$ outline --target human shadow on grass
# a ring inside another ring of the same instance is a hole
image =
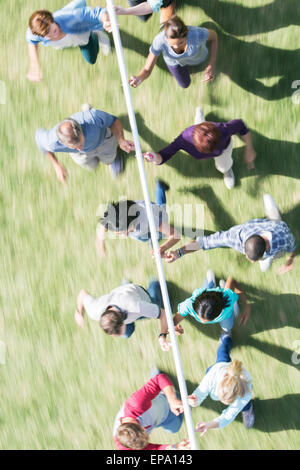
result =
[[[266,46],[257,42],[247,42],[224,33],[220,29],[215,23],[208,22],[200,26],[215,30],[218,35],[218,57],[216,67],[218,73],[223,73],[229,77],[234,83],[248,92],[270,101],[278,100],[286,97],[290,97],[292,93],[291,85],[300,75],[300,49],[294,50],[287,50]],[[260,80],[271,79],[269,83],[265,84]]]
[[[265,399],[254,399],[255,423],[254,428],[264,432],[277,432],[285,430],[300,430],[300,419],[299,406],[300,394],[288,394],[279,398]]]
[[[225,0],[197,0],[197,6],[199,7],[223,29],[229,33],[238,36],[255,34],[268,32],[293,25],[300,25],[300,12],[298,0],[276,0],[266,5],[254,7],[248,7],[244,5]],[[195,0],[177,0],[177,7],[179,16],[182,5],[186,5],[195,7]]]

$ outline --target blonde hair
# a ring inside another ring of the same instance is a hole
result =
[[[221,402],[228,405],[234,402],[237,397],[244,397],[249,390],[249,384],[247,378],[243,374],[243,369],[242,362],[238,360],[234,360],[229,366],[225,375],[223,379],[218,386],[217,394]]]

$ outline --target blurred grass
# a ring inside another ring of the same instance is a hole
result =
[[[57,51],[41,47],[40,54],[44,76],[41,84],[30,84],[25,77],[28,66],[27,49],[24,36],[30,14],[43,6],[54,11],[62,6],[61,0],[43,3],[33,0],[22,2],[1,0],[1,80],[6,84],[7,105],[1,105],[0,216],[2,239],[0,249],[2,264],[0,283],[1,307],[0,337],[7,345],[7,364],[0,368],[1,398],[0,425],[0,449],[103,449],[114,448],[111,432],[115,416],[124,400],[147,380],[150,367],[155,361],[166,373],[175,374],[172,354],[162,354],[157,345],[158,323],[142,322],[129,342],[108,338],[91,322],[83,332],[78,330],[73,320],[77,293],[83,287],[98,297],[118,285],[124,277],[145,285],[156,269],[146,247],[131,240],[107,241],[108,256],[103,263],[95,255],[96,210],[99,204],[123,195],[129,198],[143,198],[134,157],[127,158],[126,172],[116,181],[111,180],[108,168],[101,166],[94,175],[81,170],[65,155],[58,156],[67,166],[70,177],[66,189],[57,182],[53,170],[35,146],[34,133],[37,127],[49,128],[65,117],[77,111],[84,102],[117,115],[126,115],[126,110],[115,53],[107,57],[99,56],[96,66],[88,67],[77,50]],[[209,85],[200,84],[201,74],[194,74],[189,90],[179,90],[161,60],[148,81],[132,92],[143,149],[157,149],[193,122],[195,105],[201,105],[208,118],[223,120],[241,116],[251,129],[257,153],[257,174],[248,174],[244,166],[240,140],[235,140],[234,166],[238,186],[231,192],[227,191],[212,161],[198,163],[180,153],[162,168],[147,167],[149,186],[153,195],[155,176],[159,175],[171,183],[167,203],[205,203],[205,230],[219,230],[264,214],[262,197],[265,192],[273,194],[294,233],[299,237],[300,226],[299,147],[299,106],[292,104],[292,82],[300,78],[298,57],[299,16],[297,0],[274,1],[248,0],[216,1],[178,1],[178,12],[188,24],[197,25],[213,22],[220,39],[217,80]],[[256,417],[255,429],[246,432],[239,418],[225,430],[209,433],[199,440],[199,449],[299,449],[300,430],[299,409],[299,367],[292,364],[293,343],[299,339],[299,260],[292,272],[280,278],[275,274],[278,263],[265,275],[232,250],[214,250],[193,255],[165,268],[174,307],[201,284],[208,266],[213,268],[219,278],[231,274],[244,285],[253,303],[252,317],[244,328],[235,327],[233,357],[241,358],[253,377]],[[206,368],[214,362],[219,328],[197,328],[194,322],[185,321],[185,335],[178,340],[189,392],[198,384]],[[144,63],[150,43],[159,29],[159,16],[155,15],[146,25],[133,17],[119,17],[129,75],[137,73]],[[220,408],[207,399],[202,407],[192,411],[194,421],[212,419]],[[179,435],[171,436],[159,430],[152,432],[151,441],[175,442],[187,435],[184,426]]]

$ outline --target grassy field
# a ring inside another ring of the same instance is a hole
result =
[[[0,367],[1,406],[0,413],[0,449],[113,449],[112,428],[115,416],[124,400],[147,380],[150,367],[154,363],[173,376],[175,372],[172,354],[159,351],[157,340],[158,324],[153,321],[139,324],[133,337],[128,341],[106,337],[95,323],[88,323],[84,331],[79,330],[73,319],[77,294],[82,287],[97,297],[119,285],[123,277],[146,286],[148,278],[156,271],[146,245],[129,240],[107,242],[107,259],[101,261],[95,253],[96,214],[98,205],[122,195],[132,199],[143,198],[134,156],[128,158],[125,173],[116,181],[112,181],[108,168],[102,166],[93,174],[81,170],[66,155],[57,155],[70,172],[66,188],[56,180],[54,171],[35,146],[34,134],[37,127],[50,128],[63,118],[79,110],[82,103],[88,102],[101,109],[126,118],[126,110],[115,52],[107,57],[100,55],[96,67],[85,64],[78,50],[57,51],[41,47],[40,55],[44,80],[38,84],[29,83],[25,77],[28,66],[27,48],[24,37],[30,13],[43,7],[54,11],[63,5],[61,0],[36,1],[0,0],[1,67],[0,78],[6,89],[6,104],[1,104],[0,215],[1,239],[1,306],[0,339],[7,345],[6,364]],[[205,229],[213,231],[263,215],[263,194],[267,192],[273,195],[298,241],[300,230],[300,143],[300,105],[292,103],[292,81],[300,80],[298,0],[178,0],[178,14],[190,25],[208,25],[219,34],[218,76],[212,84],[201,84],[201,74],[194,74],[189,90],[181,90],[174,82],[161,59],[149,79],[132,93],[143,150],[158,149],[193,122],[195,105],[202,106],[208,119],[225,120],[242,117],[251,129],[257,156],[257,173],[248,173],[243,161],[243,147],[240,139],[235,139],[234,168],[237,184],[234,190],[228,192],[212,161],[197,162],[184,154],[177,154],[168,165],[158,168],[148,164],[146,169],[150,190],[153,195],[155,176],[161,176],[171,184],[167,203],[205,204]],[[253,377],[256,419],[255,427],[247,432],[239,418],[225,430],[213,431],[198,439],[199,449],[297,449],[300,441],[300,366],[292,363],[295,341],[299,340],[300,286],[300,264],[298,258],[293,271],[281,277],[275,273],[280,261],[265,275],[238,253],[224,249],[192,255],[164,268],[174,307],[200,285],[208,267],[213,268],[219,278],[231,274],[243,285],[253,304],[251,317],[245,328],[235,324],[233,357],[240,358]],[[178,339],[189,393],[198,384],[206,368],[214,362],[218,341],[219,327],[197,328],[194,322],[185,321],[185,334]],[[155,15],[146,25],[133,17],[120,17],[119,21],[129,75],[137,73],[144,63],[150,43],[159,30],[159,15]],[[195,422],[212,419],[221,408],[208,398],[200,408],[191,410]],[[187,435],[184,425],[179,435],[171,436],[158,430],[151,434],[151,442],[175,442]]]

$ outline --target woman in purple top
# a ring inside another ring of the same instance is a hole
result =
[[[148,152],[144,154],[145,159],[149,162],[160,165],[168,161],[178,150],[184,150],[193,157],[199,160],[211,158],[215,158],[215,166],[224,176],[224,183],[228,189],[233,189],[235,182],[234,174],[232,170],[233,161],[232,156],[233,145],[231,136],[238,133],[246,144],[245,157],[245,162],[250,170],[255,168],[254,161],[256,157],[249,131],[242,120],[238,119],[232,120],[226,123],[207,122],[200,108],[196,108],[195,125],[188,127],[170,144],[156,153]]]

